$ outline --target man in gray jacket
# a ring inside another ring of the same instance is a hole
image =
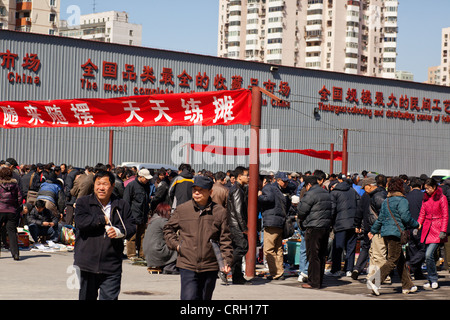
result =
[[[302,227],[306,229],[305,234],[305,238],[307,257],[309,262],[308,273],[308,282],[301,285],[304,288],[321,288],[323,280],[327,251],[332,216],[331,212],[332,208],[331,197],[329,193],[318,184],[316,176],[308,176],[304,178],[306,191],[298,206],[298,218]]]

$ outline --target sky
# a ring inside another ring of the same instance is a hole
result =
[[[61,0],[61,19],[68,19],[73,12],[67,13],[67,9],[72,5],[78,6],[82,15],[93,13],[95,4],[95,12],[112,11],[127,11],[131,23],[142,24],[143,29],[142,46],[146,47],[216,56],[217,52],[218,22],[218,0],[76,0]],[[450,21],[448,17],[450,10],[450,0],[400,0],[398,16],[398,24],[399,30],[397,46],[397,70],[408,71],[414,73],[414,81],[423,82],[427,80],[428,67],[440,65],[441,39],[442,28],[450,27]]]

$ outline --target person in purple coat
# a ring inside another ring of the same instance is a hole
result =
[[[13,174],[12,170],[7,167],[2,167],[0,170],[0,227],[5,223],[10,245],[10,250],[14,260],[19,260],[19,250],[17,236],[17,227],[20,216],[19,209],[22,203],[22,194],[20,190],[18,181],[12,178]]]

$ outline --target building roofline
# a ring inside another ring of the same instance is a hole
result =
[[[89,39],[81,39],[63,36],[23,32],[13,30],[1,29],[0,33],[4,32],[9,33],[20,33],[26,37],[28,36],[35,40],[38,37],[50,39],[59,39],[64,41],[83,42],[94,43],[98,45],[123,47],[128,48],[137,48],[143,50],[149,50],[161,52],[174,53],[184,55],[188,55],[212,59],[232,61],[237,63],[254,64],[261,66],[268,66],[267,70],[269,71],[270,66],[275,66],[289,70],[296,70],[322,74],[336,74],[351,78],[360,79],[362,78],[367,79],[373,79],[379,81],[385,81],[389,82],[392,81],[396,83],[404,83],[409,85],[430,86],[442,89],[446,88],[450,90],[449,86],[412,81],[396,79],[375,77],[373,76],[349,74],[347,73],[327,70],[313,69],[301,67],[287,66],[279,64],[268,63],[256,61],[252,61],[213,56],[211,55],[195,53],[191,53],[166,49],[155,48],[133,45],[120,44],[116,43],[101,42]]]

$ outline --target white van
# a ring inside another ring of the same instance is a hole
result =
[[[431,177],[437,179],[435,180],[440,180],[444,178],[450,177],[450,169],[435,169],[431,175]]]
[[[134,166],[139,170],[143,168],[145,168],[149,170],[155,170],[155,171],[162,168],[169,169],[170,169],[177,172],[178,170],[178,168],[172,165],[165,164],[149,163],[129,162],[124,162],[119,166],[124,167],[132,167]]]

